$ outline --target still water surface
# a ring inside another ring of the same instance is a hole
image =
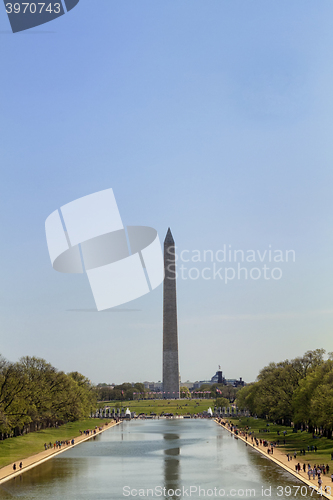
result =
[[[250,493],[246,494],[246,490],[252,489],[251,498],[268,498],[276,500],[287,497],[285,487],[291,487],[291,498],[310,498],[310,492],[303,488],[303,495],[300,491],[294,496],[297,486],[302,486],[301,482],[240,441],[212,421],[202,420],[160,420],[125,422],[63,453],[49,461],[0,486],[0,500],[18,499],[23,500],[113,500],[140,498],[168,498],[174,500],[189,498],[221,498],[224,490],[224,498],[250,498]],[[127,495],[132,490],[133,495]]]

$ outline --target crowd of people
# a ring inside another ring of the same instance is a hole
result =
[[[100,427],[96,426],[94,430],[89,430],[91,429],[85,430],[83,431],[79,430],[81,436],[82,435],[89,436],[89,435],[93,435],[97,433],[97,429],[98,431],[102,431],[102,427]],[[105,425],[108,425],[108,422],[106,422]]]
[[[72,446],[75,444],[75,440],[73,437],[72,439],[68,439],[59,441],[58,440],[53,443],[52,442],[46,443],[44,443],[44,446],[45,450],[52,449],[55,451],[57,450],[61,450],[64,446]],[[100,427],[96,426],[95,429],[79,430],[81,436],[83,435],[85,436],[96,435],[97,431],[101,431],[103,427]],[[108,426],[108,423],[104,424]]]
[[[250,431],[250,427],[243,430],[238,429],[237,426],[228,421],[225,421],[221,418],[216,420],[236,436],[240,436],[245,439],[245,441],[251,440],[251,444],[254,446],[262,446],[268,449],[266,454],[273,455],[275,447],[280,445],[280,440],[270,442],[264,439],[255,436],[254,432]],[[309,479],[313,481],[317,478],[318,488],[322,489],[322,476],[329,475],[330,469],[329,465],[321,464],[316,464],[312,467],[310,463],[307,464],[303,463],[302,465],[298,462],[295,466],[295,470],[298,474],[302,471],[307,474]],[[295,450],[294,453],[287,453],[286,456],[288,461],[296,460],[297,456],[297,452]],[[311,446],[307,446],[308,452],[313,451],[317,452],[317,446],[313,445]],[[298,454],[304,457],[306,453],[305,449],[301,449]],[[333,472],[331,475],[331,481],[333,484]],[[325,487],[325,491],[327,491],[327,487]],[[264,430],[262,432],[268,432]],[[286,432],[284,431],[284,437]],[[333,453],[331,458],[333,459]]]
[[[68,446],[75,446],[75,440],[73,437],[72,439],[58,440],[54,442],[44,443],[44,448],[46,452],[48,450],[53,451],[59,451]],[[81,436],[86,436],[88,437],[96,435],[98,432],[103,430],[102,426],[95,426],[95,428],[93,429],[79,430]],[[13,473],[23,470],[23,462],[21,461],[17,466],[15,462],[12,467],[13,469]],[[108,426],[109,422],[107,421],[103,426]]]
[[[52,442],[46,443],[44,443],[44,446],[45,450],[52,449],[52,448],[55,450],[62,449],[63,446],[75,445],[75,441],[74,438],[70,440],[55,441],[52,445]]]
[[[312,479],[315,480],[316,476],[320,478],[322,474],[324,475],[328,475],[330,470],[330,468],[328,464],[325,466],[324,464],[320,465],[316,465],[316,463],[312,468],[310,464],[308,464],[308,469],[307,473],[310,481],[312,475]],[[298,463],[295,467],[295,469],[299,472],[300,472],[301,468],[300,464]],[[307,465],[303,464],[303,471],[306,472],[306,466]],[[333,483],[333,474],[331,474],[331,480]]]
[[[58,440],[53,443],[52,442],[46,443],[44,443],[44,446],[45,450],[51,449],[56,450],[60,450],[65,446],[72,446],[76,443],[74,438],[65,440],[58,441]],[[96,426],[95,429],[79,430],[81,436],[83,435],[85,436],[96,435],[97,431],[102,431],[102,427],[100,427]],[[108,425],[107,421],[104,425]]]

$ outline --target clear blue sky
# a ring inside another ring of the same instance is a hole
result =
[[[95,308],[86,276],[64,275],[52,270],[46,246],[44,221],[58,207],[87,194],[112,187],[125,225],[150,225],[158,230],[161,241],[170,225],[179,251],[211,249],[215,252],[225,244],[237,249],[294,249],[297,261],[281,264],[283,275],[280,280],[199,280],[178,279],[179,343],[181,380],[198,380],[212,377],[220,363],[227,379],[241,376],[249,382],[265,364],[300,355],[307,350],[321,347],[333,352],[332,262],[333,62],[333,1],[285,0],[167,0],[81,0],[77,7],[59,19],[29,31],[12,35],[4,7],[0,9],[1,73],[0,125],[1,177],[1,332],[0,353],[13,361],[24,355],[41,356],[63,371],[79,370],[94,382],[161,380],[162,351],[162,288],[121,307],[135,310],[100,313],[70,311]]]

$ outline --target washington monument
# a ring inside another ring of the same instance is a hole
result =
[[[175,247],[174,240],[169,227],[164,242],[164,269],[165,273],[163,291],[163,386],[164,398],[171,399],[178,399],[180,395],[179,374],[178,347],[177,316],[176,285]]]

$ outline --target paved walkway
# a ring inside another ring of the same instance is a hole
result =
[[[96,434],[94,434],[94,429],[89,431],[93,432],[88,435],[83,434],[80,436],[74,437],[74,445],[65,445],[61,446],[61,449],[57,448],[56,449],[52,448],[41,452],[24,459],[22,459],[23,466],[22,470],[13,471],[13,467],[14,463],[15,463],[17,468],[19,468],[20,459],[11,464],[0,469],[0,485],[7,481],[33,468],[67,450],[71,448],[100,434],[110,428],[120,423],[113,421],[108,424],[104,424],[101,430],[96,429]]]
[[[271,453],[267,454],[267,448],[260,444],[260,440],[258,447],[253,440],[253,444],[250,437],[247,433],[247,439],[239,433],[243,431],[238,430],[239,434],[236,436],[232,430],[228,426],[229,424],[224,425],[215,418],[215,422],[239,439],[262,454],[267,458],[274,462],[298,479],[304,483],[309,487],[314,489],[313,498],[318,498],[317,492],[318,488],[317,476],[315,480],[309,480],[307,472],[304,473],[302,468],[304,463],[306,464],[306,471],[308,470],[307,465],[308,462],[304,462],[300,456],[295,459],[294,458],[288,462],[287,451],[274,447],[273,456]],[[322,483],[322,496],[330,500],[333,500],[333,483],[330,476],[333,471],[330,471],[329,475],[321,475]],[[295,464],[300,463],[301,467],[301,471],[298,473],[295,469]],[[332,491],[332,496],[324,491],[326,485],[328,492]],[[311,495],[309,491],[309,496]]]

